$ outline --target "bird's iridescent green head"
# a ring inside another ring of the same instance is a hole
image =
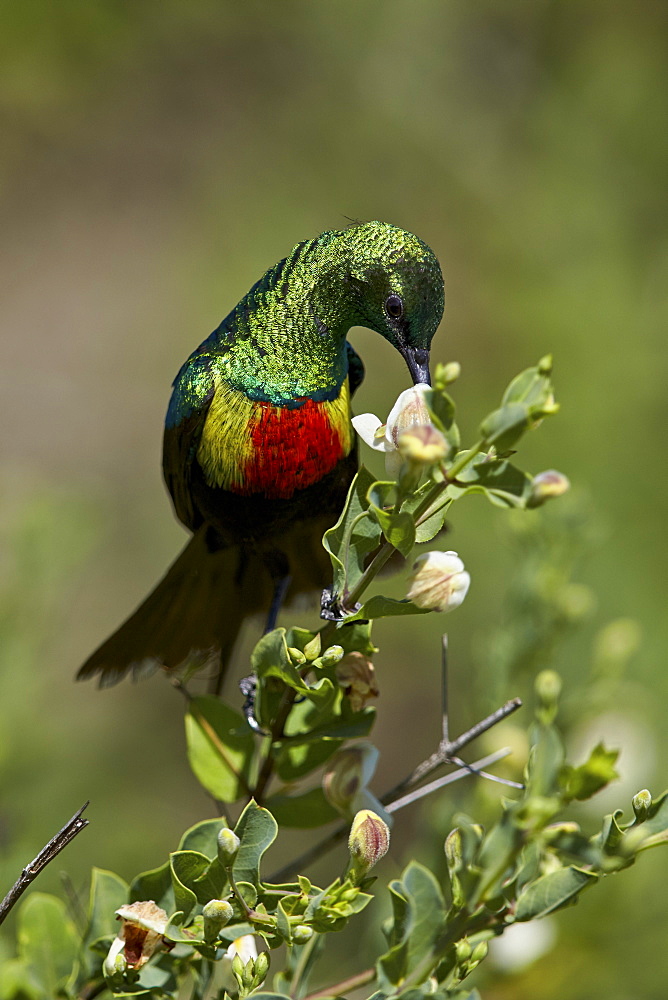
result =
[[[354,303],[357,322],[378,332],[396,348],[405,359],[414,382],[429,382],[429,349],[444,310],[444,284],[441,269],[433,251],[413,234],[385,223],[374,221],[353,226],[343,233],[341,242],[346,250],[344,279]]]

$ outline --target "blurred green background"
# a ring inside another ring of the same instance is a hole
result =
[[[446,274],[447,313],[433,346],[436,360],[460,360],[464,374],[455,389],[464,435],[473,441],[477,421],[496,404],[509,377],[552,350],[561,413],[521,446],[531,471],[555,466],[572,478],[574,493],[539,522],[555,543],[535,580],[527,568],[533,548],[509,516],[476,498],[458,506],[445,546],[458,549],[474,579],[466,604],[454,616],[377,627],[381,697],[376,739],[384,754],[376,792],[432,750],[438,731],[438,635],[450,629],[453,727],[457,732],[513,694],[529,695],[534,669],[551,664],[566,678],[564,720],[575,755],[601,736],[622,748],[619,782],[593,814],[624,805],[643,784],[657,794],[666,783],[666,476],[664,464],[668,234],[664,188],[667,172],[668,7],[653,0],[625,3],[467,0],[312,0],[271,2],[8,0],[0,4],[0,209],[3,461],[0,476],[0,895],[47,839],[89,797],[91,826],[39,880],[39,889],[60,891],[59,868],[80,892],[92,863],[128,877],[161,863],[185,827],[211,813],[185,762],[181,701],[162,679],[101,693],[72,681],[77,666],[141,599],[184,541],[159,477],[161,432],[171,381],[182,362],[263,272],[299,240],[346,224],[346,218],[381,219],[411,229],[434,248]],[[486,998],[660,998],[665,997],[666,857],[655,851],[551,921],[554,944],[540,959],[512,976],[499,958],[481,982]],[[461,785],[440,802],[397,818],[394,850],[379,874],[391,879],[411,854],[436,861],[455,808],[492,815],[499,788]],[[373,333],[355,330],[351,338],[368,366],[355,409],[385,412],[408,380],[399,357]],[[529,592],[539,579],[571,608],[538,653],[512,675],[507,626],[532,628]]]

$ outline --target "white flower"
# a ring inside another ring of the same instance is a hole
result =
[[[257,959],[258,953],[254,935],[250,934],[246,934],[234,940],[227,949],[225,957],[231,960],[238,955],[245,964],[251,959]]]
[[[502,936],[495,938],[489,942],[490,959],[498,967],[509,973],[518,971],[526,967],[551,950],[555,943],[557,935],[555,922],[552,918],[547,917],[541,920],[528,923],[515,923],[504,929]]]
[[[407,595],[408,599],[421,608],[446,612],[455,608],[463,602],[470,584],[470,574],[465,571],[463,562],[455,551],[432,551],[420,556],[413,565],[410,588]]]
[[[444,437],[433,425],[424,396],[432,390],[427,384],[418,384],[402,392],[397,399],[384,425],[375,414],[367,413],[353,417],[352,422],[355,429],[364,442],[373,449],[385,453],[386,472],[390,478],[397,479],[404,456],[430,464],[446,456],[448,447]],[[411,437],[410,447],[403,448],[407,455],[402,456],[399,449],[400,439],[404,434]],[[427,447],[420,449],[419,444],[423,444]]]

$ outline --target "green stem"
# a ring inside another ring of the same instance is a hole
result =
[[[294,998],[298,996],[302,981],[309,964],[314,948],[320,939],[318,934],[315,932],[311,938],[303,947],[294,971],[289,988],[289,995]]]
[[[309,994],[304,1000],[317,1000],[322,997],[340,996],[374,981],[376,977],[375,968],[371,968],[341,981],[327,988]]]
[[[460,453],[459,457],[447,471],[447,480],[452,483],[462,470],[481,452],[485,449],[485,439],[480,439],[472,448],[463,453]]]
[[[447,472],[445,482],[436,484],[429,492],[415,510],[413,516],[415,524],[419,524],[434,503],[467,465],[471,463],[475,457],[482,449],[485,442],[481,439],[470,449],[460,455]],[[364,571],[357,583],[345,598],[348,607],[353,609],[368,586],[387,562],[394,551],[394,547],[386,540]]]

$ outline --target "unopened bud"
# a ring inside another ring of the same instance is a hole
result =
[[[553,357],[550,353],[541,358],[538,363],[537,367],[540,374],[546,376],[551,374],[553,366]]]
[[[532,488],[530,496],[527,502],[528,507],[536,507],[540,506],[550,499],[558,497],[564,494],[570,487],[570,482],[566,476],[556,470],[547,470],[535,476],[532,481]]]
[[[303,665],[306,661],[306,656],[302,651],[295,647],[288,647],[288,653],[292,661],[296,665]]]
[[[420,556],[414,563],[407,596],[417,607],[443,612],[453,610],[463,602],[470,584],[470,574],[465,571],[463,562],[455,551],[433,551]]]
[[[247,964],[243,960],[240,955],[236,954],[232,960],[232,971],[240,986],[247,985],[245,981],[247,979],[246,974],[246,968],[253,960],[249,960]]]
[[[203,916],[204,939],[208,943],[212,943],[218,938],[220,930],[229,923],[233,916],[234,911],[230,903],[224,900],[213,899],[204,905],[202,912]]]
[[[259,986],[265,979],[269,969],[270,963],[269,955],[267,951],[260,951],[254,963],[254,973],[253,977],[255,986]]]
[[[434,382],[437,386],[441,385],[444,386],[452,383],[458,379],[461,373],[461,365],[457,362],[450,362],[450,363],[437,365],[436,369]]]
[[[561,679],[555,671],[547,669],[540,672],[535,679],[535,690],[543,708],[551,710],[555,708],[558,702],[560,696],[562,684]]]
[[[652,796],[648,789],[642,789],[632,798],[632,804],[637,823],[643,823],[647,817],[650,808],[652,804]]]
[[[351,857],[353,875],[358,879],[362,877],[386,854],[389,847],[390,835],[388,826],[378,815],[370,810],[360,810],[354,817],[350,832],[348,844]]]
[[[225,827],[219,831],[217,841],[218,857],[221,863],[225,867],[229,867],[233,862],[238,852],[240,844],[240,838],[230,829]]]
[[[331,805],[344,816],[350,816],[353,812],[353,803],[359,793],[373,776],[379,755],[377,750],[370,742],[362,742],[338,751],[331,761],[324,775],[322,784],[325,796]]]
[[[344,649],[339,645],[333,645],[326,649],[321,658],[322,667],[329,667],[334,666],[344,657]]]
[[[312,938],[314,933],[313,928],[307,925],[298,925],[294,928],[292,936],[294,944],[301,945],[308,943],[307,942]]]
[[[472,952],[471,946],[467,938],[463,938],[455,944],[455,950],[458,963],[462,963],[466,962],[470,959]]]
[[[485,941],[481,941],[476,945],[471,954],[471,962],[477,965],[487,956],[488,950],[488,943]]]
[[[433,466],[444,460],[448,456],[449,446],[443,434],[432,425],[417,425],[400,433],[397,443],[398,450],[404,460],[412,464],[427,466]]]
[[[460,871],[463,859],[463,847],[461,831],[455,827],[448,835],[445,841],[444,848],[448,869],[452,871]]]
[[[315,659],[320,655],[321,649],[321,637],[319,633],[316,634],[304,647],[304,654],[307,660],[311,661]]]

